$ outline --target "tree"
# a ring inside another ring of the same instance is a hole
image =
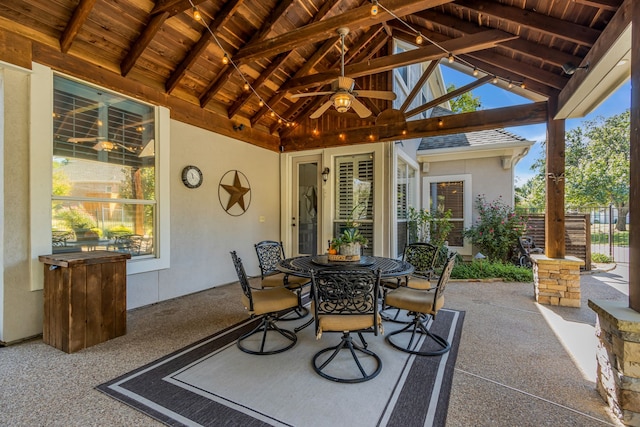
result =
[[[618,210],[618,219],[616,227],[620,231],[626,231],[626,216],[628,212],[629,190],[630,124],[630,111],[628,110],[620,114],[607,118],[599,117],[593,120],[583,122],[583,126],[570,130],[566,135],[565,166],[565,203],[568,208],[574,208],[591,205],[614,205]],[[526,200],[539,200],[540,188],[544,188],[545,172],[544,159],[537,159],[532,168],[538,171],[533,183],[528,182],[517,191]]]
[[[477,110],[481,107],[481,101],[478,97],[473,96],[471,92],[466,92],[450,100],[450,104],[453,112],[456,113],[473,112]],[[450,84],[447,88],[447,94],[457,89],[454,84]]]

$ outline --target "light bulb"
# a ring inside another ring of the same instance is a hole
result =
[[[194,19],[198,21],[200,21],[202,20],[202,16],[197,7],[195,6],[193,6],[192,10]]]
[[[492,81],[493,84],[497,84],[498,83],[498,79],[495,75]]]
[[[378,11],[378,4],[377,0],[373,0],[372,3],[371,11],[371,15],[373,16],[377,15]]]
[[[454,61],[454,57],[452,53],[449,53],[448,60],[449,63],[453,63]]]
[[[509,81],[508,86],[508,88],[512,88],[513,86],[513,85],[512,81]]]
[[[523,81],[520,85],[521,88],[524,89],[526,88],[526,86],[524,82]]]
[[[226,65],[229,63],[229,58],[227,54],[225,53],[222,59],[222,63]]]
[[[245,82],[243,86],[244,90],[247,91],[250,89],[250,86],[248,82]]]
[[[478,72],[479,73],[477,68],[474,68],[473,72],[473,76],[478,76]]]
[[[423,38],[421,34],[418,34],[416,38],[416,42],[418,45],[422,45],[423,43]]]
[[[264,102],[261,98],[259,101],[259,106],[262,107],[264,106]]]
[[[270,114],[271,117],[275,117],[275,112],[273,111],[271,111]]]

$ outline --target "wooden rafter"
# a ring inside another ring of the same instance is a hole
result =
[[[149,13],[152,15],[168,12],[170,16],[174,16],[178,14],[191,8],[192,7],[191,3],[196,6],[208,0],[157,0],[154,9]]]
[[[337,29],[346,26],[353,30],[367,27],[394,19],[389,13],[381,11],[375,16],[370,15],[370,5],[365,5],[328,19],[301,27],[293,31],[256,43],[247,44],[236,54],[236,58],[246,59],[269,56],[288,51],[300,46],[325,40],[334,36]],[[398,16],[404,16],[426,8],[433,7],[450,2],[452,0],[389,0],[384,2],[386,8],[392,11]]]
[[[542,123],[547,120],[547,102],[542,102],[535,103],[445,116],[386,125],[377,125],[324,132],[319,135],[297,135],[281,139],[282,145],[291,151],[324,147],[327,141],[336,141],[334,145],[351,145],[370,141],[370,135],[373,135],[376,141],[392,141],[477,131]]]
[[[499,30],[488,30],[481,33],[449,40],[440,44],[441,48],[431,45],[425,47],[350,65],[345,67],[345,74],[353,78],[388,71],[400,67],[442,58],[447,51],[456,54],[461,54],[494,47],[498,44],[518,37]],[[340,75],[338,70],[308,76],[297,79],[293,79],[283,86],[280,90],[300,90],[310,87],[328,83]]]
[[[233,66],[227,65],[224,69],[219,72],[217,76],[207,87],[203,93],[199,98],[201,107],[206,106],[215,96],[219,90],[223,87],[235,71]],[[285,14],[289,7],[293,4],[295,0],[287,0],[280,2],[277,8],[273,10],[269,17],[263,24],[260,30],[254,34],[249,42],[258,41],[265,37],[270,32],[277,21]],[[232,52],[232,59],[234,56],[235,52]],[[239,61],[234,57],[234,61],[238,61],[239,66]]]
[[[422,91],[424,85],[432,74],[438,67],[439,61],[433,60],[425,70],[409,94],[400,108],[400,111],[405,112],[410,104],[412,103],[418,93]]]
[[[76,7],[70,20],[67,24],[60,38],[60,48],[63,53],[67,53],[71,46],[75,38],[87,19],[95,4],[96,0],[81,0]]]
[[[614,12],[617,11],[620,4],[619,0],[572,0],[576,3],[594,7],[596,8]]]
[[[421,113],[435,106],[445,102],[484,84],[490,81],[494,77],[488,75],[459,88],[440,97],[434,99],[418,107],[411,110],[406,113],[407,119]]]
[[[282,53],[276,56],[269,65],[252,84],[253,89],[257,91],[286,60],[292,55],[294,51],[291,51],[287,53]],[[248,91],[239,97],[228,110],[228,115],[230,119],[235,115],[250,98],[255,93],[252,91]],[[325,2],[316,15],[313,17],[312,22],[317,22],[323,19],[332,9],[337,2],[337,0],[332,0]]]
[[[199,40],[190,50],[186,56],[169,77],[165,85],[165,88],[169,94],[174,90],[178,83],[183,78],[187,71],[197,60],[207,48],[213,37],[211,33],[215,33],[230,20],[233,15],[242,4],[244,0],[229,0],[224,6],[209,25],[210,31],[205,28]]]
[[[152,15],[151,19],[138,38],[133,44],[127,55],[120,64],[121,72],[122,76],[126,76],[131,70],[140,56],[151,42],[161,27],[169,16],[169,12],[164,12],[156,15]]]
[[[487,17],[491,17],[502,20],[508,21],[523,27],[541,32],[550,36],[586,46],[592,46],[600,35],[600,31],[546,15],[516,7],[504,5],[499,3],[475,0],[457,0],[454,7],[462,7],[473,10],[480,14],[480,19]]]

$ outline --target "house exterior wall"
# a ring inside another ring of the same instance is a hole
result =
[[[170,162],[170,197],[160,203],[170,203],[171,254],[170,268],[128,275],[127,292],[127,308],[131,309],[236,281],[237,277],[228,252],[235,249],[243,259],[248,275],[258,275],[259,270],[253,244],[261,240],[272,239],[277,240],[280,234],[279,154],[186,124],[170,120],[171,145]],[[0,284],[0,342],[11,343],[40,334],[42,330],[43,291],[31,289],[30,236],[41,231],[30,227],[30,174],[39,172],[30,170],[29,138],[30,96],[29,72],[7,69],[0,69],[4,76],[4,142],[2,175],[4,180],[3,197],[4,208],[2,243],[3,275]],[[227,214],[221,206],[218,196],[218,185],[223,175],[230,170],[239,170],[247,176],[251,186],[251,203],[243,215],[234,217]],[[204,173],[203,185],[196,189],[189,189],[182,184],[181,176],[183,167],[190,164],[198,166]],[[45,182],[50,182],[50,177],[42,177]]]

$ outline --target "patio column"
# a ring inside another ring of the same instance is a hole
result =
[[[557,110],[557,98],[549,98],[548,105],[546,160],[546,204],[545,227],[545,255],[549,258],[565,258],[565,228],[564,195],[565,184],[564,180],[565,166],[565,119],[557,120],[553,118]]]
[[[632,5],[631,19],[632,23],[631,58],[631,102],[630,121],[631,125],[630,132],[630,182],[629,205],[630,224],[629,239],[629,307],[640,313],[640,54],[638,54],[640,47],[640,2],[634,1]]]

